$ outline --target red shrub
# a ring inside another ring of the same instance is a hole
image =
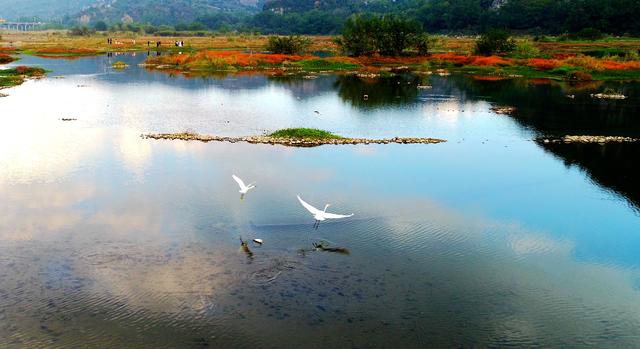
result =
[[[513,61],[496,56],[483,57],[485,56],[472,56],[473,60],[471,64],[477,66],[504,66],[511,65]]]
[[[6,54],[0,53],[0,64],[4,64],[9,63],[15,60],[14,58]]]
[[[562,60],[568,58],[575,57],[578,55],[575,53],[557,53],[553,55],[554,60],[555,59],[559,59]]]

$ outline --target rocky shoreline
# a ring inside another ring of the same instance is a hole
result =
[[[580,136],[574,135],[569,135],[562,137],[545,137],[537,138],[536,141],[542,143],[598,143],[602,144],[609,143],[619,143],[636,142],[640,142],[640,139],[636,138],[619,136],[592,136],[584,135]]]
[[[343,138],[282,138],[267,136],[257,136],[235,137],[203,135],[192,133],[161,133],[159,134],[144,134],[140,136],[144,139],[197,141],[206,142],[228,142],[233,143],[242,142],[254,144],[261,144],[280,145],[296,147],[314,147],[324,145],[345,145],[368,144],[435,144],[445,142],[447,140],[432,138],[403,138],[397,137],[386,139]]]

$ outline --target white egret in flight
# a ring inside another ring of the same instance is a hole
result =
[[[325,212],[330,205],[331,204],[325,204],[324,210],[320,210],[314,207],[306,202],[298,195],[297,197],[302,206],[306,208],[313,216],[316,221],[314,224],[314,228],[318,228],[320,222],[329,219],[338,219],[351,217],[355,214],[346,215],[342,215],[331,213]]]
[[[245,194],[250,190],[254,188],[255,188],[255,182],[252,183],[248,185],[245,185],[244,181],[238,177],[234,174],[232,177],[238,184],[240,188],[239,192],[241,193],[241,199],[243,199]]]

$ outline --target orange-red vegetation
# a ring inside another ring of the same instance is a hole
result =
[[[542,70],[542,71],[554,69],[562,65],[562,61],[555,59],[534,58],[527,60],[527,66],[531,67],[538,70]]]
[[[55,47],[50,48],[45,48],[39,49],[35,51],[36,54],[47,55],[51,54],[52,55],[63,55],[67,54],[76,55],[84,55],[82,54],[90,55],[94,55],[100,52],[94,49],[82,48],[77,48]]]
[[[547,78],[531,78],[533,79],[529,79],[528,82],[534,85],[547,85],[552,83],[552,80]]]
[[[633,61],[621,62],[606,60],[602,62],[604,69],[609,70],[625,70],[640,69],[640,61]]]
[[[44,75],[44,70],[40,68],[29,67],[25,66],[18,66],[14,69],[18,74],[34,76],[40,76]]]
[[[305,56],[274,54],[250,53],[235,51],[202,51],[194,54],[177,54],[150,58],[147,62],[151,64],[156,64],[182,66],[186,67],[190,66],[197,66],[205,64],[209,64],[220,67],[227,66],[244,67],[273,66],[280,65],[286,62],[294,62],[313,57],[311,56]]]
[[[364,56],[353,58],[351,62],[359,65],[368,66],[374,65],[397,64],[420,64],[426,60],[426,58],[421,56],[401,57],[390,57],[374,55],[375,56]],[[346,57],[339,57],[342,58],[348,58]]]
[[[4,64],[9,63],[14,61],[15,59],[9,55],[1,53],[0,54],[0,64]]]
[[[553,55],[554,60],[555,59],[564,59],[577,56],[577,54],[575,53],[557,53]]]
[[[461,55],[453,53],[444,53],[442,54],[434,54],[430,56],[430,60],[434,60],[448,62],[458,65],[486,66],[508,66],[513,64],[513,60],[497,56],[492,56],[484,57],[486,56]]]

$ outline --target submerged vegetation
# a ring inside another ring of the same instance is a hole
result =
[[[19,66],[12,69],[0,69],[0,89],[10,87],[16,86],[22,84],[26,79],[31,78],[36,78],[44,76],[46,70],[39,68],[29,67],[23,66]]]

